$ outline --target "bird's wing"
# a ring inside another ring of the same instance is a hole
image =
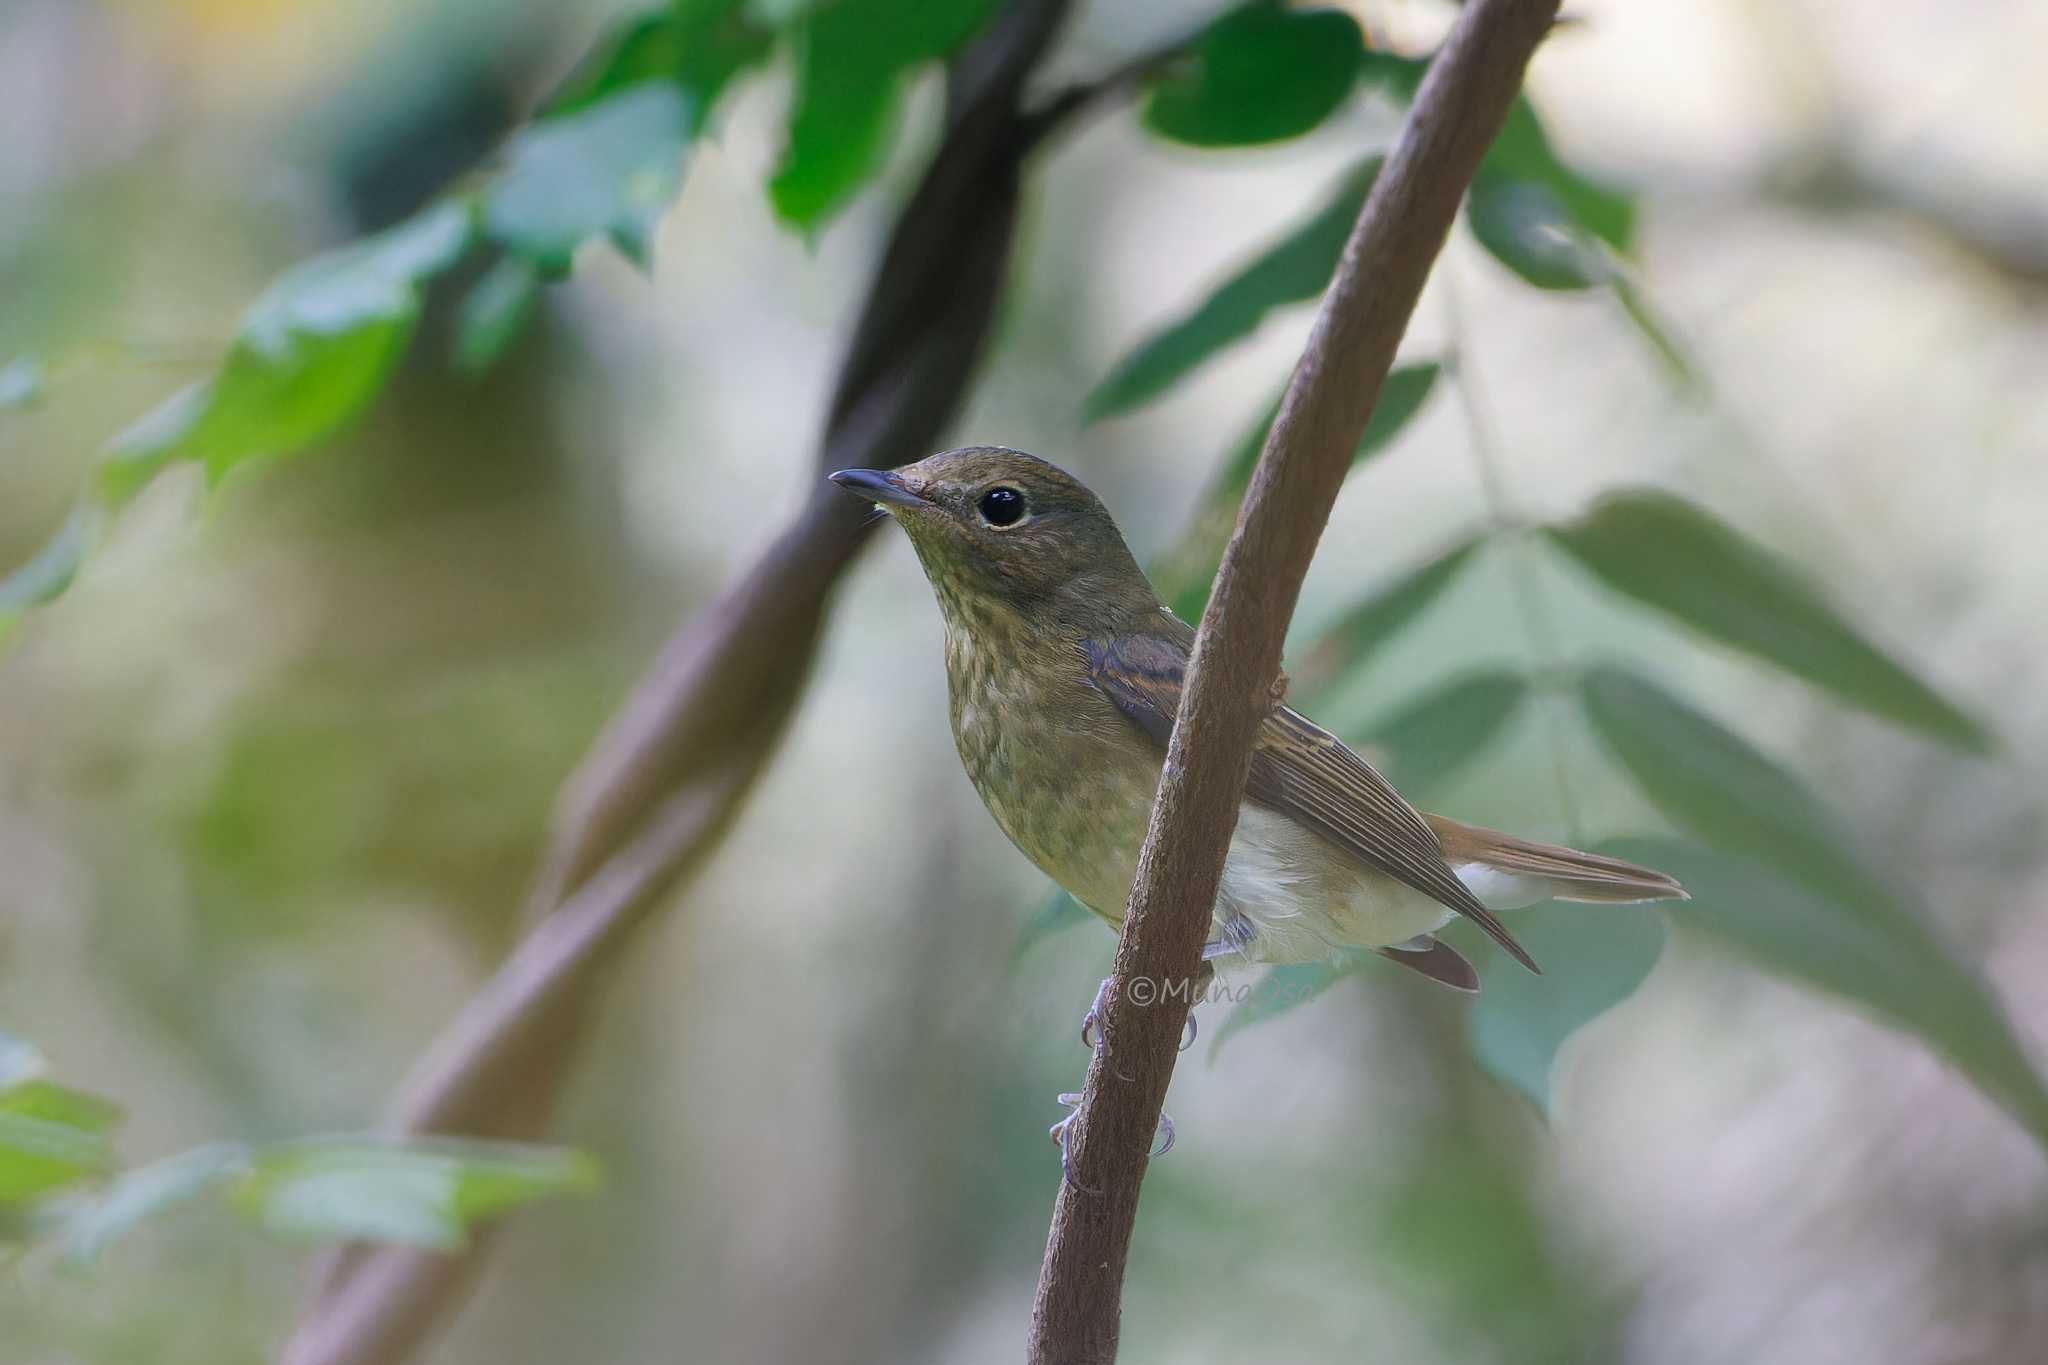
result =
[[[1371,866],[1471,919],[1530,971],[1540,970],[1493,913],[1480,903],[1446,863],[1437,831],[1382,776],[1340,740],[1291,709],[1276,705],[1262,724],[1255,743],[1246,796],[1291,817]],[[1163,747],[1168,740],[1181,697],[1189,649],[1179,640],[1148,634],[1082,642],[1091,680],[1131,721]]]

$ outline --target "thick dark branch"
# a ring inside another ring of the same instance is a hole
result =
[[[1403,333],[1481,157],[1503,123],[1527,62],[1555,16],[1558,0],[1470,0],[1419,90],[1409,118],[1354,228],[1260,460],[1202,621],[1117,953],[1106,1013],[1106,1042],[1092,1061],[1083,1103],[1069,1132],[1069,1178],[1060,1189],[1033,1314],[1029,1359],[1036,1365],[1094,1365],[1116,1356],[1121,1286],[1147,1157],[1172,1071],[1189,997],[1181,988],[1196,972],[1248,771],[1251,740],[1270,703],[1284,637],[1304,574]]]
[[[386,1123],[392,1130],[528,1138],[543,1136],[605,969],[674,884],[714,850],[773,751],[806,682],[833,585],[865,539],[860,506],[819,479],[797,515],[750,571],[675,636],[563,791],[546,861],[528,898],[528,937],[415,1065]],[[818,452],[819,468],[893,465],[926,454],[958,410],[990,331],[1014,236],[1023,160],[1034,139],[1025,126],[1020,94],[1072,0],[1013,0],[952,73],[947,135],[890,237],[842,366]],[[387,1248],[334,1257],[323,1270],[314,1303],[282,1355],[288,1365],[394,1365],[410,1356],[472,1278],[481,1250],[456,1258]]]

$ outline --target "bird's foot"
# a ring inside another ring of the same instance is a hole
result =
[[[1097,1050],[1106,1043],[1106,1031],[1103,1027],[1103,1013],[1114,978],[1104,978],[1084,1018],[1079,1032],[1082,1045],[1092,1051]],[[1184,1052],[1192,1046],[1197,1036],[1197,1025],[1192,1004],[1184,1020],[1182,1038],[1177,1050]],[[1205,960],[1195,979],[1196,984],[1190,999],[1194,999],[1213,976],[1213,967]]]
[[[1049,1128],[1049,1137],[1061,1148],[1063,1175],[1067,1182],[1086,1193],[1096,1193],[1074,1179],[1071,1163],[1071,1138],[1073,1128],[1080,1116],[1084,1094],[1064,1091],[1057,1096],[1057,1101],[1071,1110],[1068,1114]],[[1176,1137],[1175,1125],[1171,1117],[1162,1111],[1157,1125],[1158,1145],[1150,1154],[1151,1159],[1162,1157],[1173,1149]]]

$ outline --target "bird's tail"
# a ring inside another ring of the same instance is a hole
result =
[[[1617,903],[1690,898],[1678,881],[1661,872],[1614,858],[1531,841],[1431,814],[1424,816],[1442,842],[1445,860],[1469,883],[1476,879],[1467,868],[1475,867],[1520,884],[1511,899],[1526,902],[1548,898],[1595,903]]]

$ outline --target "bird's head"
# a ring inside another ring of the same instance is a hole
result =
[[[892,513],[908,535],[941,602],[950,615],[1003,607],[1036,620],[1061,620],[1092,628],[1104,619],[1162,608],[1101,500],[1065,471],[1030,454],[998,447],[971,447],[943,452],[893,471],[850,469],[831,474],[832,482]]]

